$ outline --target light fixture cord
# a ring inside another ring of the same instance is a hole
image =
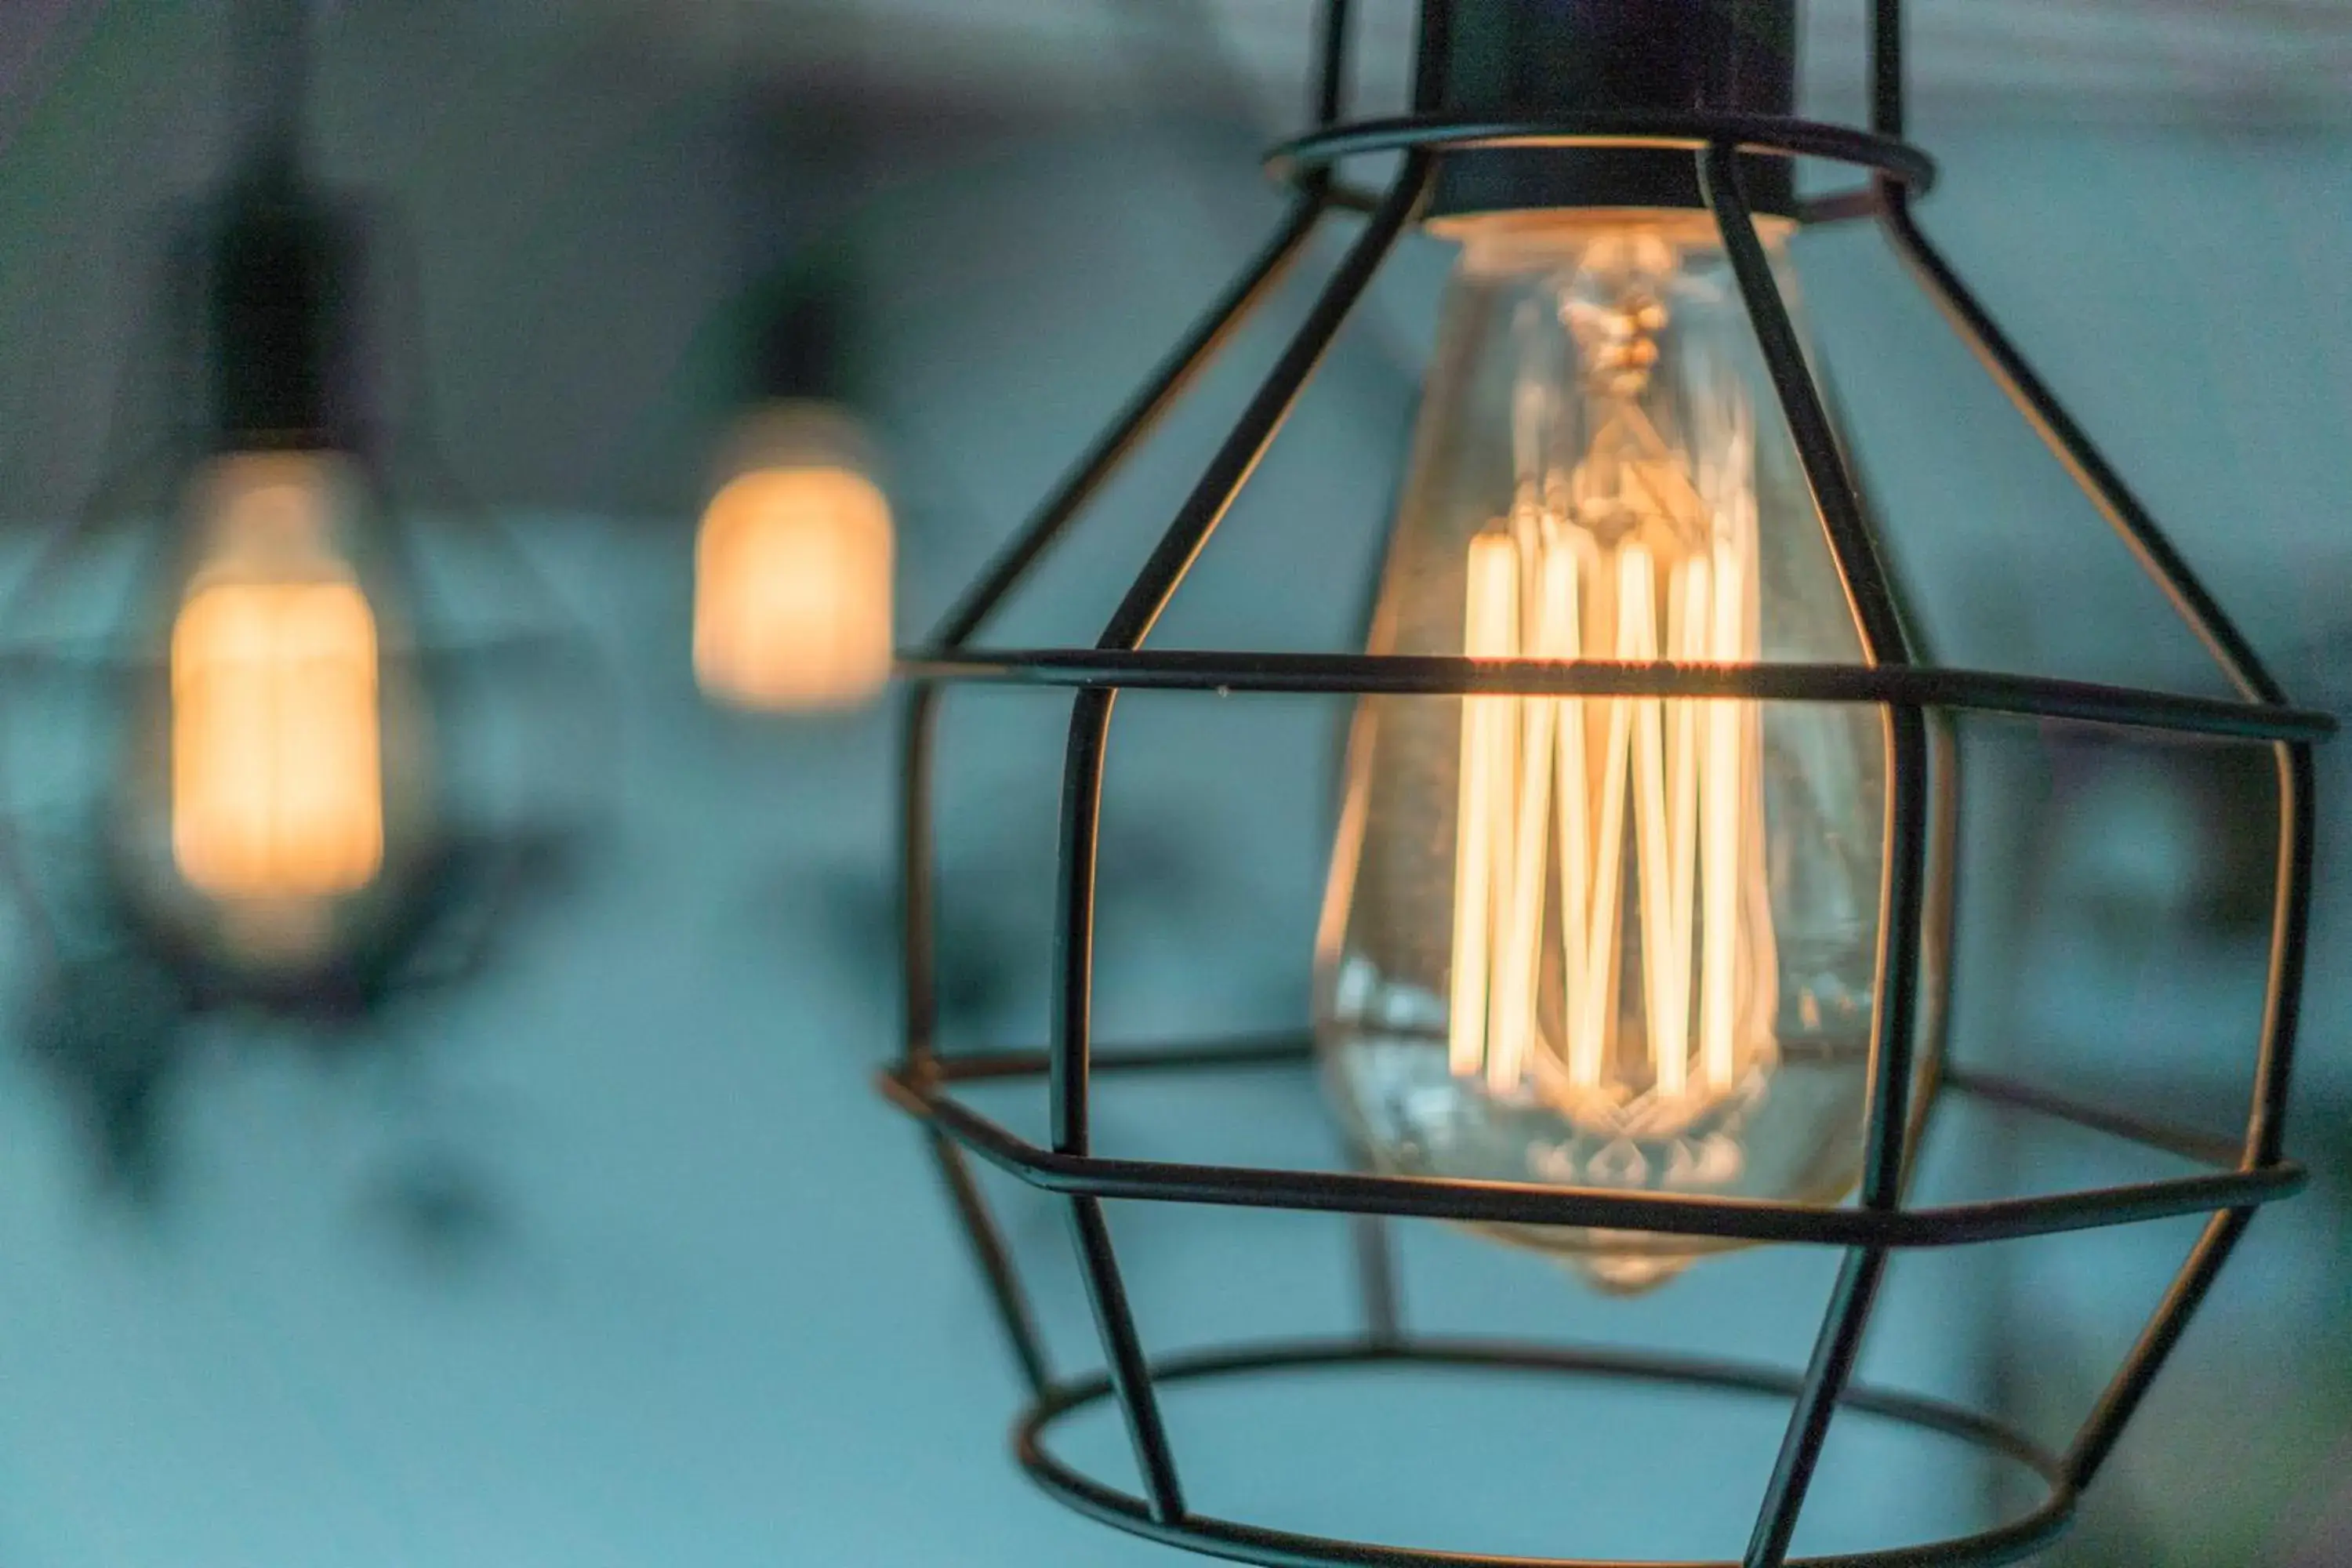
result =
[[[266,182],[291,184],[302,164],[315,22],[314,0],[241,0],[236,8],[233,82],[245,117],[245,165],[256,177]]]

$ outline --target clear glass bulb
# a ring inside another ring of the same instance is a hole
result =
[[[1857,1175],[1879,913],[1885,749],[1876,711],[1807,704],[1496,698],[1367,698],[1357,713],[1318,953],[1318,1024],[1330,1091],[1362,1156],[1388,1172],[1647,1191],[1830,1201]],[[1692,662],[1859,661],[1857,630],[1711,217],[1700,212],[1522,215],[1466,225],[1370,637],[1373,653]],[[1604,1289],[1638,1291],[1671,1277],[1711,1244],[1703,1237],[1508,1226],[1505,1239],[1569,1257]],[[1786,234],[1767,232],[1776,268]]]
[[[122,757],[122,833],[134,902],[177,940],[231,967],[256,972],[299,972],[331,959],[385,903],[387,871],[405,865],[423,839],[429,809],[422,695],[399,649],[405,634],[382,583],[364,584],[357,543],[368,490],[350,460],[330,452],[236,454],[210,461],[196,472],[185,496],[184,557],[164,595],[165,648],[145,714]]]
[[[788,402],[770,405],[742,422],[722,458],[722,480],[706,509],[698,542],[693,652],[698,679],[705,692],[739,707],[777,711],[818,710],[862,704],[886,686],[892,666],[894,525],[888,500],[871,476],[873,466],[855,421],[826,403]]]

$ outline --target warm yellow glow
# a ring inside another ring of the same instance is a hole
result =
[[[189,883],[218,897],[309,898],[352,892],[371,881],[382,865],[384,821],[374,616],[355,584],[331,582],[225,583],[197,587],[184,603],[172,636],[172,827],[174,858]]]
[[[1467,1077],[1478,1071],[1486,1057],[1491,958],[1489,938],[1498,893],[1512,868],[1498,835],[1510,819],[1504,790],[1508,786],[1508,747],[1516,719],[1517,701],[1510,698],[1473,698],[1464,699],[1451,1017],[1450,1060],[1454,1073]],[[1473,543],[1469,562],[1465,652],[1472,657],[1508,657],[1516,652],[1517,554],[1507,539],[1482,538]]]
[[[1449,1045],[1451,1069],[1507,1097],[1531,1089],[1571,1113],[1585,1106],[1618,1127],[1670,1131],[1730,1097],[1771,1037],[1751,1021],[1771,1017],[1775,986],[1757,722],[1751,707],[1730,701],[1471,698],[1463,706]],[[1752,497],[1708,508],[1630,403],[1578,468],[1566,498],[1530,499],[1469,542],[1464,647],[1469,656],[1750,663],[1758,657],[1756,538]],[[1559,942],[1562,994],[1549,1000],[1540,990],[1545,942]],[[1599,515],[1645,520],[1619,531],[1580,526]]]
[[[1624,672],[1867,662],[1838,570],[1710,215],[1627,211],[1466,219],[1365,646],[1374,659],[1453,658],[1475,671],[1469,693],[1377,692],[1356,704],[1317,952],[1316,1044],[1350,1152],[1383,1173],[1748,1200],[1833,1203],[1858,1176],[1880,943],[1886,760],[1882,725],[1868,706],[1634,695]],[[1585,1224],[1481,1223],[1497,1239],[1562,1257],[1611,1292],[1647,1289],[1729,1241]],[[1499,695],[1515,666],[1593,674],[1587,696]]]
[[[722,487],[705,510],[697,552],[694,654],[698,677],[706,692],[745,707],[788,710],[848,706],[868,699],[887,681],[892,661],[893,528],[888,502],[872,479],[845,467],[776,467],[743,472]]]

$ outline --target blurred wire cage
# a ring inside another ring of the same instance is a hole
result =
[[[1640,105],[1528,116],[1466,111],[1448,89],[1447,46],[1475,0],[1423,0],[1412,112],[1400,119],[1346,121],[1348,0],[1323,0],[1315,129],[1267,157],[1296,197],[1275,238],[1107,428],[901,670],[913,684],[904,760],[905,1055],[881,1082],[924,1131],[1033,1398],[1013,1431],[1020,1465],[1056,1500],[1116,1528],[1203,1553],[1265,1564],[1528,1564],[1533,1561],[1328,1538],[1199,1513],[1189,1506],[1160,1405],[1170,1386],[1303,1367],[1409,1363],[1606,1379],[1780,1399],[1790,1412],[1743,1564],[1765,1568],[1793,1561],[1875,1568],[2015,1562],[2058,1536],[2259,1206],[2299,1189],[2305,1174],[2281,1147],[2309,913],[2315,745],[2334,731],[2329,717],[2294,708],[2142,507],[1914,222],[1910,202],[1934,180],[1930,158],[1906,142],[1902,0],[1874,0],[1868,130],[1734,109]],[[1869,1030],[1857,1199],[1826,1204],[1408,1174],[1244,1168],[1104,1157],[1089,1140],[1095,1072],[1211,1072],[1310,1058],[1311,1038],[1097,1049],[1090,1016],[1100,798],[1113,698],[1128,689],[1371,696],[1673,699],[1874,706],[1884,718],[1888,763],[1874,1013]],[[1556,167],[1596,147],[1680,153],[1719,230],[1743,310],[1864,641],[1859,663],[1721,663],[1149,651],[1145,639],[1401,236],[1421,219],[1448,157],[1495,152]],[[2273,753],[2280,816],[2263,1018],[2242,1140],[2189,1132],[1943,1059],[1959,797],[1953,718],[1974,712],[2252,744]],[[1904,608],[1759,238],[1758,189],[1802,157],[1861,169],[1865,184],[1795,207],[1804,224],[1868,218],[2211,653],[2237,701],[1934,667]],[[1608,1350],[1424,1337],[1404,1322],[1382,1220],[1428,1217],[1490,1227],[1577,1226],[1681,1238],[1793,1243],[1840,1250],[1843,1264],[1807,1367],[1798,1371]],[[2071,1443],[2057,1450],[1958,1405],[1853,1381],[1860,1345],[1891,1256],[2194,1215],[2210,1216],[2188,1263]],[[931,813],[936,719],[944,687],[967,681],[1063,689],[1075,694],[1063,783],[1053,1034],[1044,1050],[978,1055],[937,1048]],[[1364,224],[1091,648],[1019,651],[972,647],[982,627],[1294,265],[1325,221],[1351,211]],[[1326,1341],[1265,1342],[1154,1362],[1146,1355],[1102,1207],[1107,1200],[1257,1207],[1353,1215],[1362,1259],[1361,1332]],[[1991,1528],[1935,1542],[1797,1560],[1790,1547],[1834,1416],[1859,1411],[1962,1440],[2040,1479],[2038,1503]],[[1948,1093],[2065,1123],[2192,1163],[2196,1173],[2129,1184],[1926,1206],[1909,1201],[1906,1178],[1937,1100]],[[1017,1267],[970,1164],[974,1156],[1066,1203],[1105,1364],[1068,1375],[1051,1367]],[[1132,1492],[1066,1464],[1046,1441],[1066,1416],[1109,1401],[1122,1413],[1141,1486]],[[963,1104],[957,1090],[986,1081],[1040,1078],[1050,1087],[1050,1143],[1034,1144]],[[1343,184],[1340,163],[1375,153],[1398,161],[1383,191]]]
[[[606,805],[612,702],[597,653],[518,541],[468,502],[431,447],[423,380],[404,352],[417,280],[395,214],[308,178],[299,152],[308,5],[263,4],[241,13],[262,124],[234,178],[167,221],[157,302],[121,382],[108,473],[84,513],[34,551],[0,606],[8,687],[0,701],[0,795],[10,876],[47,984],[143,994],[169,1016],[251,1006],[331,1021],[367,1015],[404,988],[460,978],[480,961],[499,916],[583,845]],[[296,840],[350,830],[326,868],[232,863],[309,852]],[[216,795],[211,843],[195,843],[194,792]]]

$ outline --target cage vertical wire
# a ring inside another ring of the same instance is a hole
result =
[[[903,761],[904,1050],[882,1089],[919,1121],[1032,1399],[1013,1429],[1017,1459],[1049,1495],[1106,1523],[1179,1548],[1261,1564],[1602,1568],[1581,1558],[1510,1559],[1313,1536],[1205,1515],[1190,1509],[1160,1405],[1163,1386],[1284,1369],[1401,1363],[1616,1380],[1784,1401],[1790,1414],[1740,1567],[1889,1568],[2014,1562],[2062,1531],[2258,1207],[2304,1184],[2281,1145],[2308,921],[2315,746],[2335,730],[2327,715],[2295,709],[2152,519],[1918,227],[1909,204],[1934,181],[1933,161],[1906,142],[1902,0],[1873,0],[1869,129],[1735,112],[1601,112],[1508,122],[1438,111],[1448,0],[1423,0],[1410,115],[1344,121],[1349,0],[1322,0],[1311,132],[1273,150],[1266,166],[1294,192],[1289,210],[1262,251],[1089,447],[900,671],[912,683]],[[1095,875],[1102,777],[1115,698],[1124,689],[1342,695],[1619,697],[1877,705],[1890,765],[1876,996],[1859,1196],[1833,1205],[1344,1172],[1248,1168],[1103,1157],[1091,1148],[1093,1072],[1212,1071],[1307,1058],[1312,1039],[1297,1037],[1097,1050],[1091,1016]],[[1153,651],[1147,637],[1426,196],[1443,153],[1604,145],[1675,149],[1691,156],[1863,637],[1863,663],[1716,666],[1427,657]],[[2280,825],[2268,970],[2247,1127],[2238,1141],[2173,1128],[1941,1058],[1955,883],[1956,783],[1951,717],[1993,713],[2267,744],[2275,755]],[[1866,182],[1801,207],[1807,224],[1868,217],[2202,643],[2239,695],[2231,701],[1934,666],[1919,647],[1773,279],[1739,168],[1748,156],[1821,159],[1861,169]],[[1601,1228],[1834,1247],[1843,1258],[1808,1365],[1794,1371],[1615,1351],[1427,1337],[1404,1322],[1383,1222],[1388,1217]],[[1984,1415],[1939,1400],[1855,1384],[1853,1367],[1890,1256],[2199,1214],[2210,1215],[2185,1266],[2068,1447],[2055,1452]],[[935,1040],[932,784],[938,707],[944,686],[963,681],[1047,687],[1073,693],[1063,777],[1053,1031],[1043,1050],[945,1054]],[[982,627],[1289,272],[1325,221],[1352,211],[1363,224],[1089,649],[984,649],[971,646]],[[1111,1199],[1273,1208],[1355,1216],[1362,1331],[1151,1361],[1144,1352],[1102,1205]],[[1962,1440],[2037,1475],[2043,1499],[2019,1518],[1946,1541],[1828,1557],[1790,1558],[1790,1543],[1834,1416],[1856,1411]],[[1937,1088],[2065,1122],[2196,1163],[2196,1173],[2122,1185],[1923,1207],[1906,1201],[1906,1177]],[[1101,1372],[1066,1376],[1053,1370],[1012,1253],[974,1178],[975,1157],[1064,1202],[1104,1354]],[[1072,1468],[1045,1447],[1056,1421],[1108,1399],[1121,1410],[1142,1488],[1132,1493]],[[1029,1143],[957,1100],[959,1085],[1041,1076],[1051,1097],[1049,1143]],[[1341,183],[1343,159],[1395,153],[1398,172],[1380,192]]]

